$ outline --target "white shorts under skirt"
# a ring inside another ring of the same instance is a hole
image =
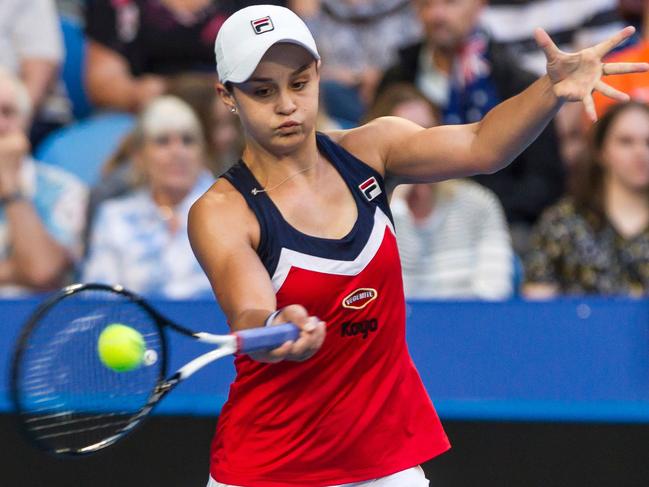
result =
[[[363,482],[351,483],[330,487],[363,487],[367,486],[376,487],[429,487],[429,482],[426,478],[421,466],[418,466],[384,477]],[[207,487],[238,487],[235,486],[219,483],[210,477]]]

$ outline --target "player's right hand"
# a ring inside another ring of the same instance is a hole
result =
[[[285,342],[282,346],[267,352],[258,352],[250,355],[256,360],[262,362],[273,363],[285,360],[296,361],[303,361],[308,359],[314,355],[319,349],[324,341],[326,334],[326,327],[325,323],[315,316],[310,316],[305,308],[300,305],[291,305],[284,308],[276,317],[270,326],[285,323],[293,323],[301,330],[300,335],[297,340]]]

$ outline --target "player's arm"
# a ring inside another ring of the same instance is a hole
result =
[[[233,331],[263,326],[268,316],[276,310],[276,299],[268,273],[254,250],[259,231],[257,222],[241,196],[224,181],[220,181],[192,206],[189,216],[188,231],[193,251],[211,283],[216,297]],[[274,362],[282,360],[304,360],[310,357],[320,348],[325,336],[324,323],[312,316],[301,305],[292,305],[285,308],[278,314],[273,323],[292,322],[301,329],[300,337],[294,342],[288,342],[273,351],[254,354],[255,359],[266,362]]]
[[[634,32],[633,28],[627,28],[606,41],[574,54],[568,54],[560,51],[545,32],[539,29],[536,34],[538,44],[544,51],[548,61],[548,73],[518,95],[503,102],[493,109],[479,123],[424,129],[413,123],[393,117],[378,119],[367,126],[365,138],[371,138],[385,175],[398,177],[406,180],[423,182],[482,173],[493,173],[509,164],[537,137],[565,101],[582,101],[591,119],[596,119],[592,96],[593,89],[620,101],[628,100],[628,96],[606,85],[600,77],[608,75],[647,71],[649,67],[646,63],[602,63],[603,56]]]

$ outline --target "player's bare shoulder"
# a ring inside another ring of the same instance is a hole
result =
[[[192,206],[189,213],[188,226],[190,241],[201,240],[206,237],[222,242],[227,241],[240,244],[245,241],[256,248],[259,238],[259,226],[255,217],[240,192],[234,188],[230,182],[223,178],[219,178]]]
[[[383,176],[390,151],[405,137],[418,130],[423,130],[419,126],[402,118],[389,116],[375,119],[359,127],[347,130],[328,131],[327,135],[334,141],[356,157],[377,170]]]

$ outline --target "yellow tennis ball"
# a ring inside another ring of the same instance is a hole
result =
[[[143,336],[135,329],[126,325],[117,323],[113,323],[108,325],[101,333],[98,340],[97,350],[101,362],[108,368],[117,372],[124,372],[133,370],[141,365],[144,357],[145,349],[145,344]]]

